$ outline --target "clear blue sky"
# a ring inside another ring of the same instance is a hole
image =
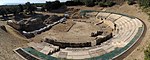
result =
[[[27,2],[36,3],[45,3],[47,1],[56,1],[54,0],[0,0],[0,5],[2,5],[8,3],[23,3]],[[65,0],[59,0],[62,2],[67,1]]]

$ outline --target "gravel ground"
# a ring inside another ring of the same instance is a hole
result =
[[[13,52],[13,48],[14,50],[15,48],[25,46],[26,42],[15,37],[9,34],[1,29],[0,30],[0,60],[22,60],[22,58],[20,58],[17,54]],[[5,25],[5,22],[4,21],[0,21],[0,25]]]

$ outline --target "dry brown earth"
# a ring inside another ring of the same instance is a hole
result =
[[[94,32],[95,32],[101,28],[99,26],[95,26],[94,24],[82,22],[75,22],[68,20],[65,24],[63,23],[57,24],[57,25],[52,27],[49,31],[43,32],[42,34],[38,35],[33,38],[32,39],[32,40],[37,41],[41,42],[39,41],[41,40],[45,37],[47,37],[58,40],[62,40],[66,42],[78,42],[76,43],[82,42],[86,42],[96,39],[94,37],[90,37],[91,33]]]
[[[13,52],[13,48],[14,49],[18,47],[26,46],[26,43],[28,42],[26,42],[11,35],[7,33],[1,29],[0,30],[0,60],[19,60],[23,59],[21,58],[16,54]]]

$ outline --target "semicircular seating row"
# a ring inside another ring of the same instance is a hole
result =
[[[113,50],[115,50],[116,47],[125,47],[135,36],[138,32],[139,27],[142,27],[143,24],[142,23],[139,19],[135,18],[132,18],[125,16],[117,14],[113,14],[104,12],[100,12],[97,16],[99,16],[103,18],[106,18],[106,20],[110,20],[111,21],[115,24],[116,24],[116,29],[113,34],[115,36],[112,38],[107,42],[102,44],[102,46],[103,44],[102,49],[104,49],[107,53]]]
[[[139,19],[135,18],[131,18],[126,16],[123,16],[118,14],[114,14],[103,12],[99,12],[96,17],[97,18],[99,19],[104,18],[104,20],[109,20],[113,22],[115,25],[116,23],[116,31],[115,29],[113,33],[114,37],[109,40],[105,42],[100,45],[94,47],[86,48],[88,47],[84,48],[79,48],[81,49],[73,48],[67,48],[61,51],[57,57],[71,59],[82,59],[94,57],[102,55],[106,53],[108,53],[114,50],[118,47],[118,48],[125,47],[135,36],[138,32],[139,27],[142,27],[142,23]],[[73,51],[75,50],[82,50],[80,51]],[[61,53],[65,53],[67,55],[63,56],[65,55]]]
[[[117,47],[123,47],[127,45],[135,36],[138,32],[139,27],[142,27],[142,23],[139,19],[135,18],[131,18],[129,17],[116,14],[107,13],[103,12],[101,12],[96,16],[100,16],[106,18],[106,20],[110,20],[111,21],[115,24],[116,24],[116,29],[113,34],[115,36],[113,38],[108,41],[112,41],[110,42],[106,43],[104,43],[102,47],[105,47],[103,49],[107,52],[107,53],[113,50]],[[108,46],[105,44],[108,43],[106,44],[110,45]],[[105,46],[107,46],[106,48]]]
[[[93,47],[77,48],[68,48],[62,49],[58,52],[56,54],[52,54],[51,56],[60,58],[75,59],[82,59],[96,57],[110,52],[114,50],[118,47],[119,48],[126,46],[135,36],[138,32],[139,27],[142,27],[143,24],[142,23],[139,19],[135,18],[132,18],[116,14],[114,14],[103,12],[99,12],[96,17],[97,18],[106,18],[104,19],[112,21],[115,25],[116,23],[116,28],[113,33],[114,37],[109,40],[105,42],[100,45],[95,46]],[[33,59],[34,57],[34,59],[38,58],[38,59],[40,58],[30,55],[32,56],[28,56],[32,58]],[[24,59],[26,55],[23,55]],[[16,49],[17,52],[17,50],[19,51],[21,50]],[[19,54],[18,51],[17,53]]]

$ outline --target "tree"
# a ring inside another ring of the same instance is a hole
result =
[[[57,9],[61,7],[63,5],[59,2],[61,1],[55,1],[53,2],[46,2],[45,9],[46,7],[47,11],[49,11]]]
[[[52,10],[51,9],[50,6],[51,8],[51,3],[53,2],[47,1],[45,7],[47,10],[48,11]]]
[[[94,0],[85,0],[84,2],[87,7],[92,7],[96,4],[94,4]]]
[[[70,6],[76,6],[77,4],[76,5],[74,1],[67,1],[66,0],[65,5]]]
[[[19,11],[22,12],[23,12],[24,9],[22,5],[20,4],[17,6],[19,7]]]
[[[1,13],[3,18],[7,16],[7,11],[5,7],[2,7],[1,9]]]
[[[26,10],[30,12],[32,15],[31,6],[30,2],[28,2],[24,5],[26,5]]]
[[[104,2],[100,2],[97,4],[101,7],[106,7],[106,4]]]
[[[57,1],[61,1],[59,0],[54,0]]]
[[[61,7],[61,4],[59,0],[57,0],[53,2],[52,5],[52,9],[57,9]]]
[[[36,6],[31,5],[31,4],[32,3],[28,2],[24,5],[26,5],[27,12],[28,11],[31,13],[29,14],[33,14],[33,12],[37,9]]]
[[[3,18],[4,17],[3,10],[1,6],[0,9],[0,16],[1,14]]]
[[[11,8],[11,13],[15,14],[14,15],[14,16],[19,15],[17,14],[23,11],[20,11],[19,6],[15,6]]]

